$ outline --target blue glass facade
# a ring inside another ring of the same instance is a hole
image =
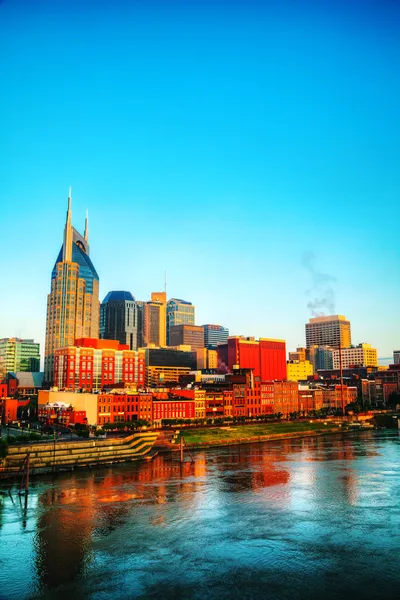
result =
[[[99,280],[99,277],[88,254],[83,248],[85,244],[83,239],[78,232],[74,228],[74,242],[72,246],[72,261],[77,263],[79,266],[79,277],[85,280],[86,284],[86,293],[93,294],[93,280]],[[52,272],[52,279],[55,279],[57,275],[57,271],[56,267],[57,263],[61,263],[63,259],[63,247],[62,245]]]

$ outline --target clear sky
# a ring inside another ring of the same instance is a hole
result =
[[[380,356],[389,356],[400,344],[400,77],[400,3],[395,0],[314,0],[237,1],[4,0],[0,2],[0,166],[1,230],[0,337],[18,335],[44,341],[46,302],[52,268],[62,242],[68,187],[73,186],[73,225],[83,231],[85,209],[89,208],[91,256],[100,277],[100,299],[111,289],[129,289],[137,299],[148,299],[151,292],[163,289],[165,268],[168,273],[168,295],[188,299],[196,305],[197,323],[218,323],[229,327],[232,334],[285,338],[289,349],[305,343],[304,324],[311,315],[311,304],[346,315],[352,322],[353,343],[367,341],[378,347]]]

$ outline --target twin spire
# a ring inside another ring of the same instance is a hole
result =
[[[63,261],[72,261],[72,250],[73,238],[72,215],[72,189],[70,186],[68,197],[68,205],[66,218],[66,222],[64,232],[63,257]],[[87,244],[89,240],[88,209],[86,210],[85,225],[84,234],[84,238]]]

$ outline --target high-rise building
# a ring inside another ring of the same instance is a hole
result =
[[[142,301],[136,301],[137,321],[137,348],[141,348],[145,346],[144,337],[144,318],[145,306],[146,302]]]
[[[131,293],[126,291],[111,291],[105,297],[100,307],[100,339],[118,340],[121,344],[125,344],[132,350],[137,349],[138,335],[138,312],[135,300]]]
[[[333,349],[328,346],[321,346],[313,345],[306,349],[308,350],[306,351],[307,358],[313,366],[315,373],[319,370],[331,370],[333,367]]]
[[[183,324],[190,325],[195,325],[195,308],[193,304],[182,299],[172,298],[167,303],[166,325],[167,331],[166,333],[167,345],[175,345],[170,342],[169,334],[170,336],[170,328],[174,326]]]
[[[143,321],[143,341],[145,346],[153,343],[155,346],[166,347],[166,292],[153,292],[151,295],[151,300],[144,304]]]
[[[203,325],[204,333],[204,347],[205,347],[211,350],[217,350],[217,343],[226,343],[229,336],[229,329],[220,325],[208,324]]]
[[[354,367],[377,367],[378,363],[377,350],[369,344],[362,343],[355,347],[345,348],[341,348],[341,360],[343,369]],[[340,349],[336,349],[332,351],[333,363],[333,369],[340,369]]]
[[[393,356],[394,364],[400,364],[400,350],[394,350],[393,352]]]
[[[192,325],[182,325],[175,325],[170,328],[169,335],[170,346],[179,346],[183,345],[187,346],[191,346],[192,351],[195,351],[200,348],[204,348],[204,332],[203,327]]]
[[[40,343],[35,343],[33,339],[8,338],[4,338],[0,340],[0,380],[4,378],[7,372],[27,371],[36,372],[40,371]]]
[[[56,349],[72,346],[77,338],[88,337],[99,338],[99,278],[89,256],[90,251],[89,242],[88,217],[86,216],[84,235],[82,236],[72,225],[71,191],[68,198],[68,206],[64,234],[63,244],[55,263],[51,277],[51,290],[48,296],[47,303],[46,335],[45,344],[45,378],[47,382],[53,383],[54,373],[54,357]]]
[[[351,346],[351,331],[350,322],[342,315],[334,315],[330,316],[323,316],[310,318],[309,323],[305,324],[306,336],[306,344],[307,348],[314,345],[320,346],[322,345],[329,346],[333,348],[339,348],[339,346],[346,348]]]

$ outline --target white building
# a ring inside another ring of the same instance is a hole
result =
[[[362,343],[355,347],[343,348],[341,349],[342,357],[342,367],[343,369],[362,366],[363,367],[378,367],[378,358],[376,349],[372,348],[370,344]],[[333,363],[333,369],[340,369],[340,351],[336,349],[332,351]]]

